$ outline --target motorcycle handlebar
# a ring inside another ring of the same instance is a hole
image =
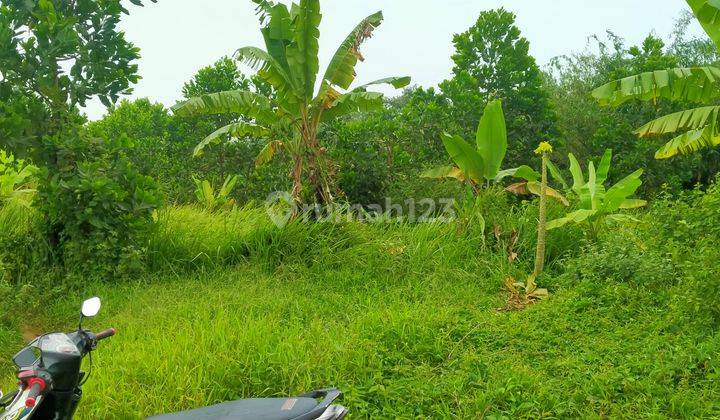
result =
[[[114,336],[116,333],[116,329],[114,328],[110,328],[106,330],[96,334],[96,340],[98,341]]]
[[[25,404],[27,408],[31,408],[35,407],[37,401],[37,397],[44,391],[45,387],[45,381],[39,378],[32,378],[28,383],[30,388],[27,399],[26,398]]]

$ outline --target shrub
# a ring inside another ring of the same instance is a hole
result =
[[[53,144],[58,161],[40,186],[38,207],[46,218],[45,225],[46,233],[54,254],[54,260],[62,264],[68,271],[101,276],[126,274],[140,269],[146,245],[146,236],[153,223],[153,212],[162,202],[158,187],[152,178],[141,175],[123,154],[124,145],[117,142],[76,137]]]

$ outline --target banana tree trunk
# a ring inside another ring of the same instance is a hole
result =
[[[302,180],[303,160],[301,155],[297,155],[293,157],[293,166],[290,175],[293,181],[292,193],[291,193],[294,204],[293,209],[291,216],[292,219],[295,219],[298,215],[302,204],[302,200],[301,196],[302,192]]]
[[[332,204],[333,200],[329,182],[330,175],[328,169],[328,163],[323,151],[318,142],[315,130],[308,128],[305,132],[306,136],[308,171],[308,176],[314,190],[315,199],[318,204],[323,205]]]

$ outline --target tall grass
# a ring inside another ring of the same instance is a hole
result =
[[[103,297],[103,311],[86,325],[96,330],[114,325],[120,333],[99,347],[78,418],[136,418],[161,412],[186,409],[240,397],[291,395],[326,386],[340,386],[354,418],[608,418],[623,417],[680,418],[720,416],[720,367],[714,357],[720,349],[717,300],[720,243],[711,235],[720,215],[709,210],[720,192],[714,191],[651,207],[641,224],[607,231],[596,244],[583,243],[578,231],[558,231],[549,269],[550,299],[518,312],[499,311],[506,301],[501,288],[505,277],[526,275],[531,270],[535,208],[488,195],[481,203],[484,224],[475,218],[447,223],[411,224],[401,220],[376,225],[347,220],[339,223],[293,223],[281,229],[273,225],[261,209],[249,207],[214,214],[190,207],[164,208],[149,246],[149,265],[154,272],[130,282],[90,281],[42,307],[30,326],[40,330],[71,329],[80,300],[93,294]],[[9,357],[16,349],[17,340],[0,327],[0,357]]]

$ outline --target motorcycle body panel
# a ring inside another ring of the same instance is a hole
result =
[[[296,420],[342,420],[348,412],[344,407],[330,404],[342,394],[338,389],[324,389],[305,394],[301,396],[292,398],[265,398],[238,400],[178,413],[158,415],[147,419],[152,420],[186,420],[197,419],[201,420],[232,419]],[[322,401],[317,400],[322,397]]]
[[[59,333],[55,333],[39,337],[35,345],[40,349],[42,354],[41,365],[53,378],[53,389],[62,392],[71,391],[78,385],[82,355],[77,346],[70,338],[67,334]]]

